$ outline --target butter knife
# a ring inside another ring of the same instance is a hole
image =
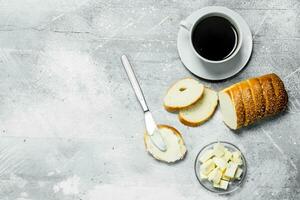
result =
[[[126,55],[122,55],[121,58],[122,63],[124,67],[133,89],[140,104],[144,112],[146,128],[147,132],[150,137],[152,142],[159,150],[163,151],[163,152],[167,150],[167,148],[159,130],[148,107],[145,99],[139,84],[137,80],[131,65]]]

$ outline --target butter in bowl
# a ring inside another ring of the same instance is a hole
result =
[[[196,158],[194,167],[196,176],[199,182],[203,187],[209,191],[220,194],[227,194],[232,192],[239,188],[244,180],[246,175],[247,167],[245,158],[239,149],[239,148],[232,144],[227,142],[214,142],[207,145],[201,149]]]

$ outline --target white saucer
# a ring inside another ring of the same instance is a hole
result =
[[[238,21],[241,25],[241,30],[243,34],[243,38],[242,45],[240,50],[236,56],[230,60],[224,63],[220,64],[209,64],[205,63],[196,56],[194,52],[190,43],[190,36],[189,32],[185,29],[181,27],[178,34],[177,42],[177,46],[180,58],[186,68],[191,72],[197,76],[204,79],[211,80],[222,80],[233,76],[242,70],[246,65],[251,56],[253,44],[252,43],[252,35],[250,30],[247,24],[241,16],[237,13],[229,9],[224,7],[214,6],[210,6],[201,9],[193,13],[184,20],[189,24],[193,24],[203,12],[214,12],[219,11],[224,12],[231,17]]]

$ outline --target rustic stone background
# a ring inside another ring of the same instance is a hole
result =
[[[229,199],[266,200],[300,199],[300,68],[300,0],[219,0],[143,0],[22,0],[0,0],[0,172],[0,200],[56,200],[159,199]],[[222,122],[219,110],[210,121],[197,128],[189,128],[179,123],[176,115],[168,113],[162,108],[162,97],[170,84],[183,77],[192,76],[183,66],[178,56],[176,42],[179,22],[195,10],[210,5],[225,6],[234,10],[244,17],[252,32],[254,40],[254,46],[252,58],[245,70],[230,80],[216,83],[201,81],[217,90],[246,78],[272,72],[277,73],[284,81],[289,94],[289,105],[287,111],[278,116],[242,130],[237,134],[229,130]],[[226,140],[239,146],[245,155],[248,162],[247,180],[241,189],[232,195],[222,196],[214,195],[202,189],[194,176],[193,163],[196,155],[202,146],[216,140]],[[143,141],[143,114],[135,97],[119,58],[125,52],[131,60],[149,105],[157,121],[175,126],[183,134],[188,150],[186,159],[174,165],[167,165],[156,161],[145,152]]]

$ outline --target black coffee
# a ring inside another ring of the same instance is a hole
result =
[[[201,56],[209,60],[217,61],[225,59],[231,55],[234,51],[237,45],[238,38],[237,33],[233,25],[225,18],[216,16],[211,16],[213,17],[208,17],[199,22],[195,27],[193,31],[192,38],[192,42],[195,49]]]

